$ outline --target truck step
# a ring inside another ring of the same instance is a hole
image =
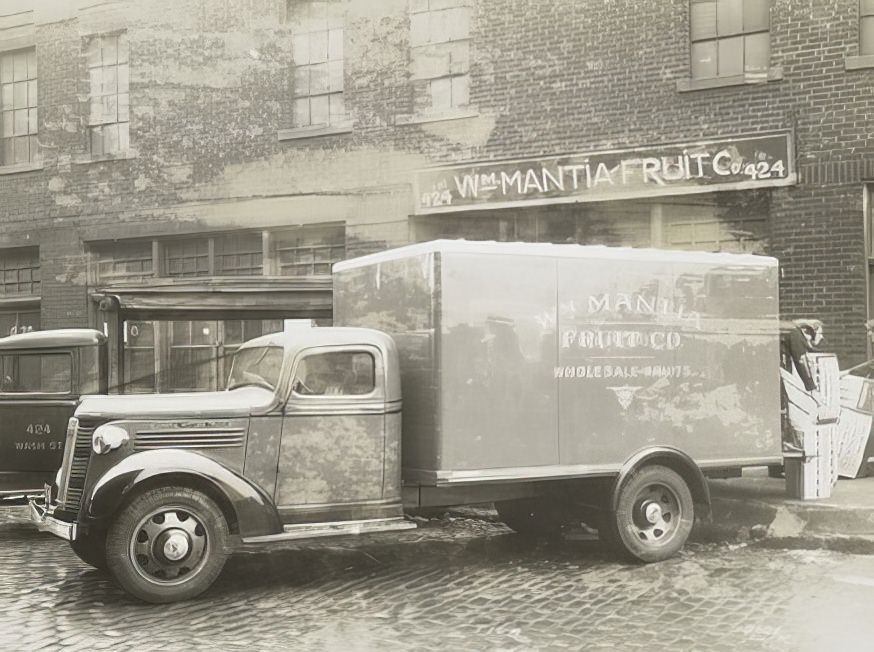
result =
[[[342,521],[323,523],[285,525],[282,533],[243,538],[243,544],[257,544],[326,537],[367,534],[378,532],[406,530],[416,528],[416,524],[401,517],[362,520],[352,521]]]

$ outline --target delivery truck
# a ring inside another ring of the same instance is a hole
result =
[[[709,514],[707,474],[781,462],[777,264],[771,257],[570,245],[434,241],[340,262],[334,266],[334,326],[267,335],[247,342],[234,355],[226,391],[197,394],[85,397],[68,425],[62,469],[41,500],[31,502],[31,517],[41,527],[67,540],[86,563],[108,570],[127,592],[149,602],[166,602],[194,597],[212,584],[230,553],[239,546],[330,536],[396,531],[416,526],[404,511],[491,502],[510,527],[522,533],[555,536],[571,524],[585,522],[630,558],[649,563],[670,557],[684,545],[696,518]]]

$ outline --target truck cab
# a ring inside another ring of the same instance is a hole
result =
[[[81,395],[107,392],[107,346],[105,336],[98,331],[87,329],[65,329],[33,332],[0,338],[0,496],[17,496],[41,493],[45,483],[53,480],[61,463],[64,450],[64,433]]]
[[[166,602],[195,596],[211,584],[234,547],[282,540],[413,527],[402,516],[400,481],[400,384],[396,351],[390,337],[378,331],[353,328],[326,328],[292,334],[271,334],[246,342],[233,356],[227,391],[207,393],[85,397],[69,423],[64,458],[57,485],[46,489],[45,506],[30,503],[40,527],[70,541],[74,551],[91,566],[108,569],[127,592],[150,602]]]

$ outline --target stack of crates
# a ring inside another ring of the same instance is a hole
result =
[[[781,373],[788,400],[788,415],[791,426],[800,434],[802,447],[797,455],[786,455],[785,468],[787,492],[791,497],[805,500],[829,497],[838,476],[839,453],[841,442],[837,426],[840,404],[839,370],[836,356],[832,354],[812,353],[806,356],[822,400],[821,404],[806,390],[798,376],[781,369]]]

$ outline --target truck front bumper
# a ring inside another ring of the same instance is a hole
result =
[[[48,532],[60,538],[71,542],[77,538],[77,524],[67,522],[54,518],[51,514],[50,508],[47,508],[44,499],[31,499],[28,503],[30,520],[37,526],[38,530]]]

